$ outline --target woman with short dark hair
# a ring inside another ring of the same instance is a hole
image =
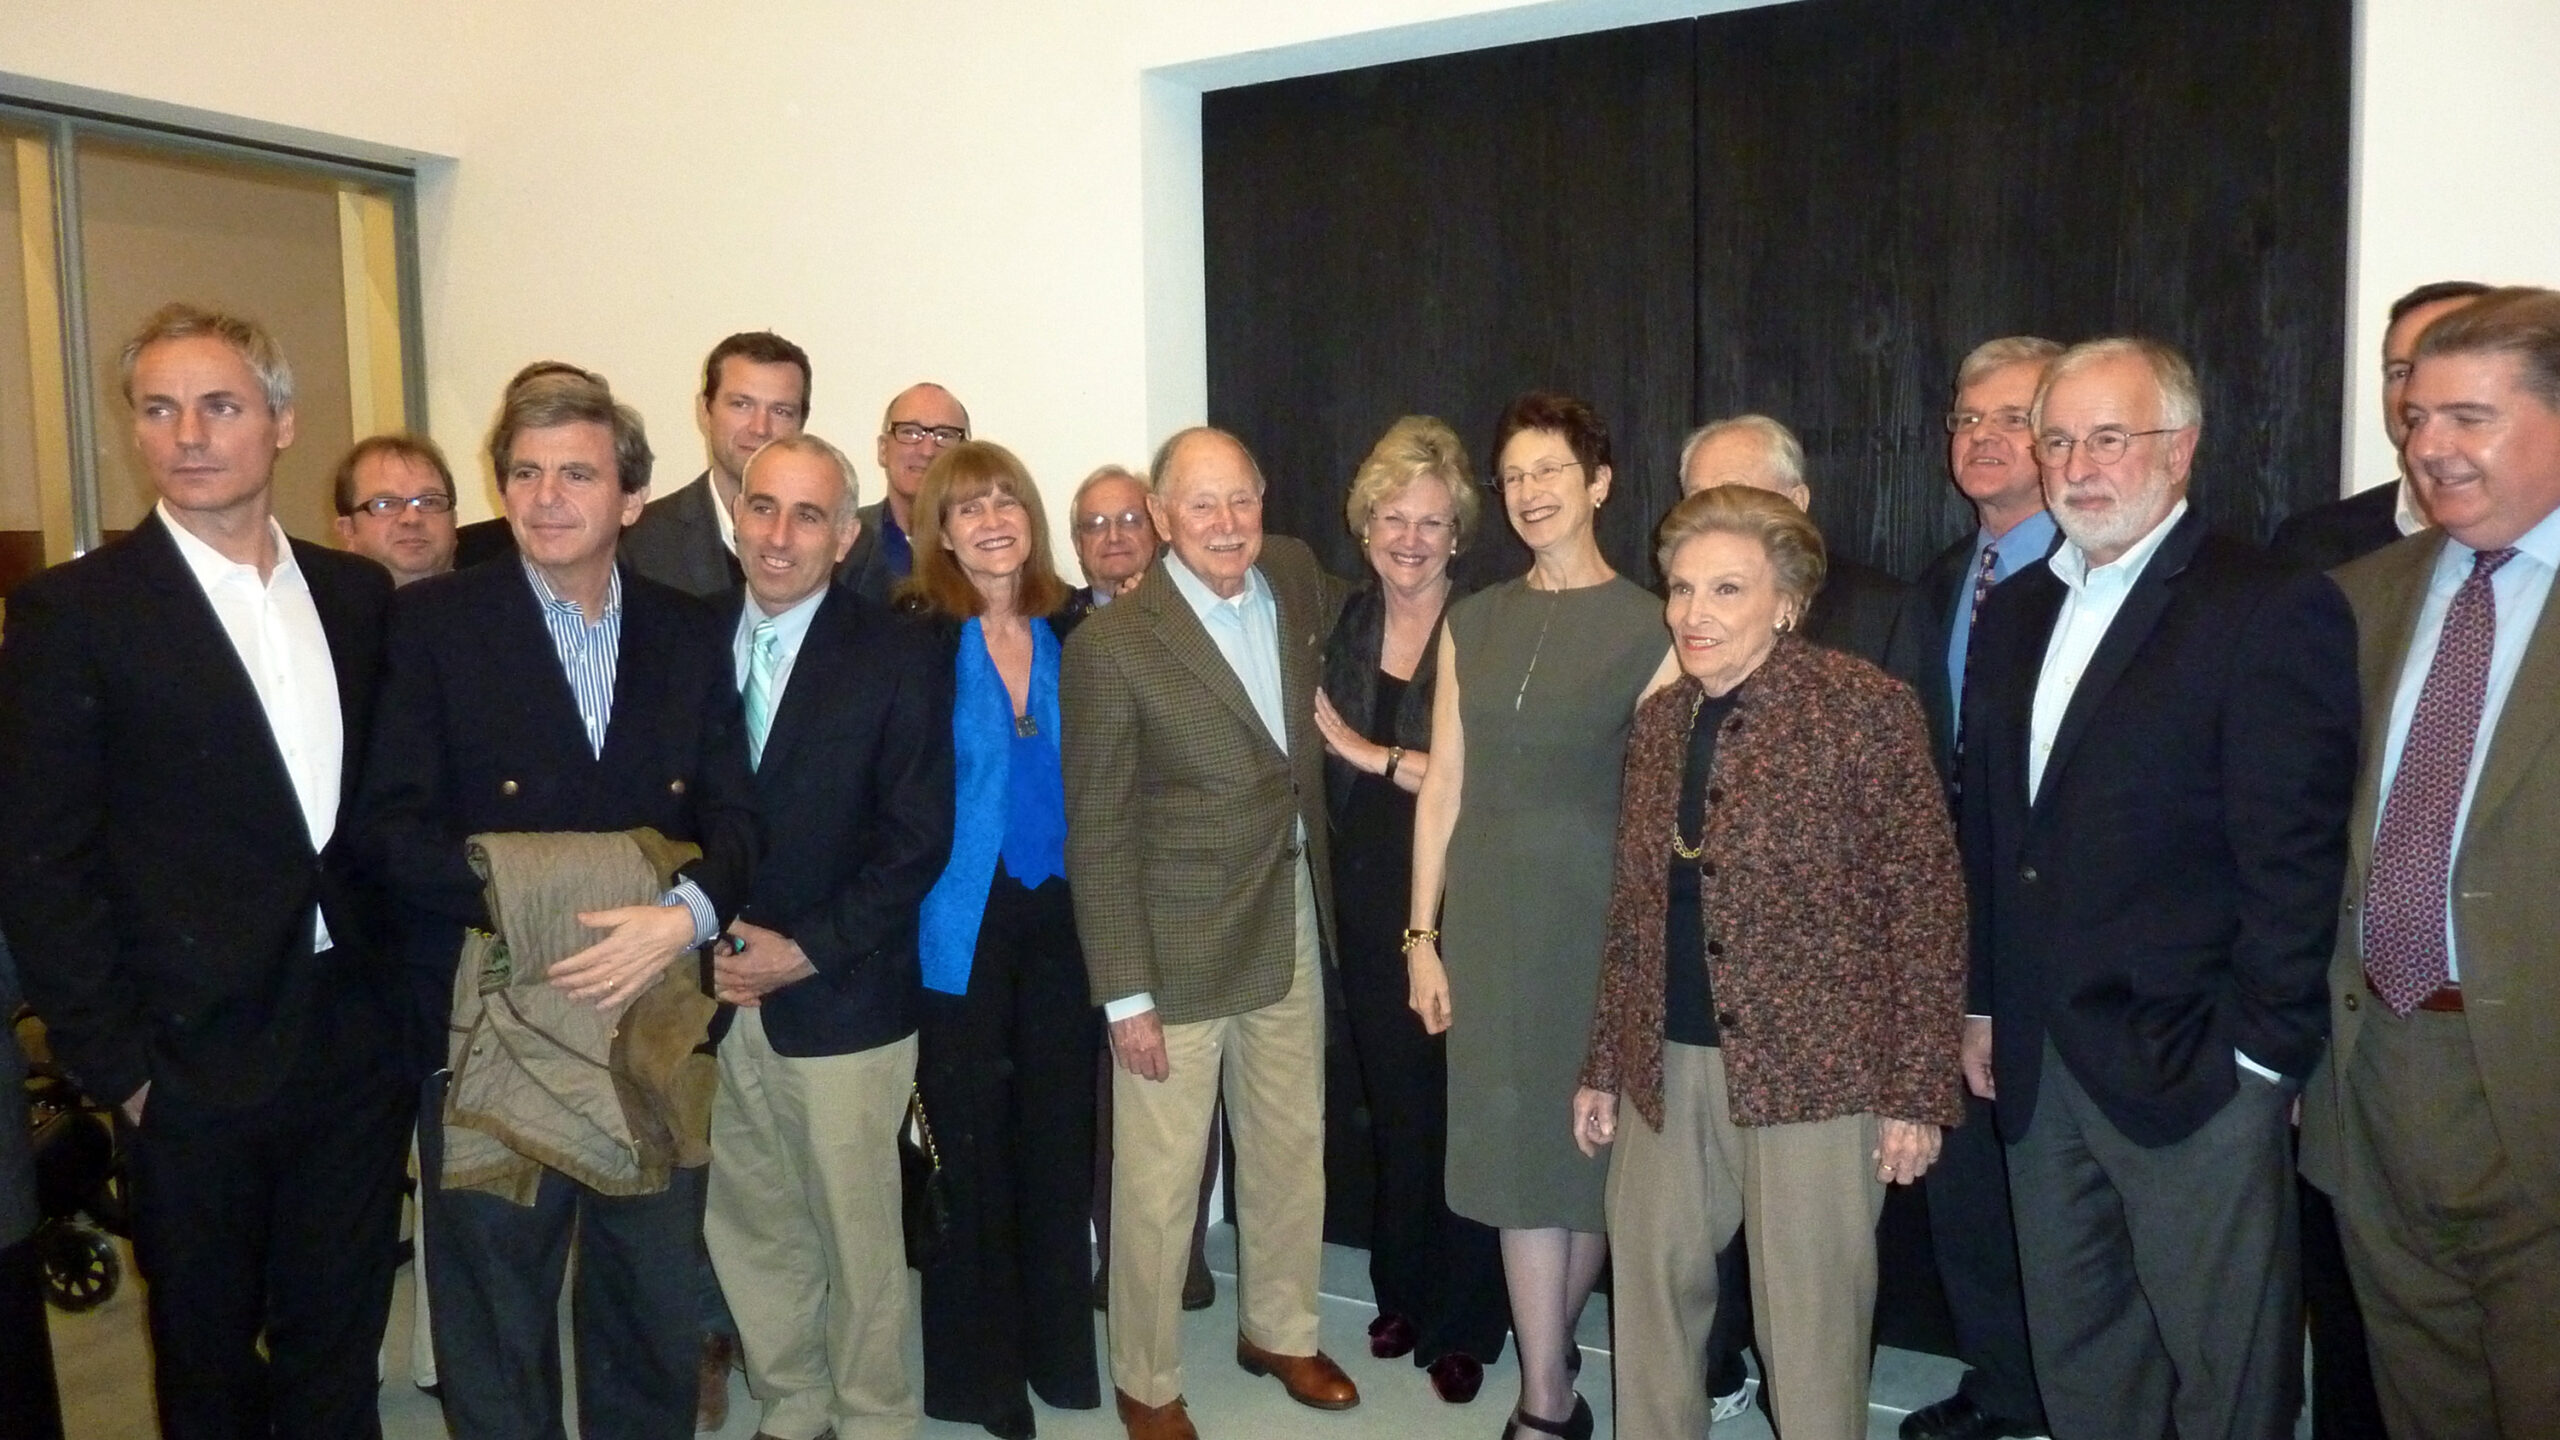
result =
[[[1613,484],[1607,431],[1586,403],[1554,392],[1529,392],[1507,407],[1496,429],[1494,479],[1507,519],[1533,555],[1529,573],[1451,606],[1438,657],[1429,767],[1417,803],[1406,947],[1410,1003],[1429,1031],[1449,1033],[1447,1200],[1452,1211],[1498,1229],[1522,1385],[1511,1428],[1588,1440],[1594,1416],[1573,1388],[1580,1358],[1573,1331],[1606,1257],[1603,1166],[1574,1149],[1569,1126],[1575,1079],[1596,988],[1622,749],[1638,697],[1674,673],[1655,600],[1609,567],[1592,533]]]

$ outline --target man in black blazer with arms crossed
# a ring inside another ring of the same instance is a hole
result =
[[[642,506],[652,458],[638,417],[591,376],[548,373],[508,393],[489,447],[518,555],[408,587],[394,609],[390,666],[361,813],[366,863],[404,906],[413,964],[440,969],[448,995],[465,926],[488,927],[481,882],[464,857],[467,838],[481,832],[609,832],[645,827],[702,849],[661,902],[580,916],[605,938],[551,968],[549,982],[573,1001],[603,1005],[631,1000],[682,954],[710,941],[744,898],[759,840],[725,633],[707,605],[617,566],[617,539]],[[556,1429],[561,1405],[551,1353],[562,1261],[575,1234],[580,1415],[588,1434],[681,1440],[693,1433],[700,1340],[695,1290],[702,1170],[679,1168],[661,1192],[611,1197],[547,1168],[532,1205],[439,1184],[441,1126],[428,1124],[421,1139],[437,1366],[449,1420],[458,1434],[544,1434]],[[442,1082],[430,1080],[425,1102],[437,1114]]]
[[[373,562],[287,539],[270,512],[272,466],[294,436],[291,372],[274,342],[255,322],[175,304],[152,316],[121,356],[136,445],[160,503],[128,536],[23,584],[13,595],[0,656],[0,916],[58,1056],[93,1097],[119,1106],[128,1123],[137,1262],[146,1278],[160,1429],[167,1436],[376,1436],[376,1355],[390,1300],[409,1099],[390,1062],[394,1034],[370,905],[351,865],[348,811],[373,709],[390,577]]]
[[[830,578],[856,534],[854,472],[840,451],[815,435],[799,434],[767,443],[743,470],[736,531],[747,584],[724,604],[768,849],[733,931],[743,949],[715,952],[717,997],[738,1008],[724,1015],[706,1235],[738,1325],[766,1436],[861,1435],[916,1425],[917,1407],[902,1361],[908,1309],[897,1141],[917,1063],[917,911],[948,857],[954,812],[949,646]]]
[[[2047,499],[2068,543],[1993,592],[1979,619],[1965,722],[1961,831],[1973,908],[1974,978],[1964,1066],[1974,1092],[1995,1099],[2009,1161],[2035,1366],[2054,1434],[2076,1437],[2269,1436],[2287,1427],[2301,1355],[2287,1115],[2325,1040],[2324,980],[2340,886],[2358,725],[2354,622],[2336,585],[2206,532],[2184,500],[2202,419],[2194,374],[2174,351],[2150,341],[2110,339],[2074,346],[2046,369],[2033,416]]]

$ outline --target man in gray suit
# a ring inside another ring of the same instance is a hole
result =
[[[639,574],[700,597],[721,596],[739,586],[743,577],[736,555],[734,510],[747,460],[768,441],[799,433],[806,422],[811,386],[811,363],[801,347],[769,331],[735,333],[721,341],[705,360],[697,414],[710,458],[707,469],[687,486],[651,502],[621,540],[621,553]]]
[[[2335,571],[2356,615],[2366,725],[2349,831],[2350,856],[2328,989],[2333,1049],[2305,1092],[2302,1171],[2334,1198],[2369,1339],[2384,1418],[2393,1435],[2502,1440],[2549,1435],[2560,1410],[2560,1001],[2560,641],[2560,608],[2549,602],[2560,559],[2560,290],[2496,289],[2428,326],[2401,402],[2404,465],[2436,526]]]

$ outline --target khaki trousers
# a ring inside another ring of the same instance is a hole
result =
[[[1624,1440],[1697,1440],[1709,1431],[1706,1345],[1716,1306],[1716,1255],[1745,1226],[1756,1334],[1788,1440],[1847,1440],[1868,1435],[1869,1336],[1877,1281],[1875,1230],[1885,1194],[1876,1174],[1877,1121],[1871,1113],[1761,1128],[1733,1124],[1720,1049],[1665,1042],[1664,1127],[1657,1133],[1622,1095],[1606,1201],[1614,1270],[1612,1309],[1616,1341],[1617,1433]]]
[[[1234,1016],[1164,1027],[1169,1078],[1155,1083],[1114,1068],[1109,1337],[1114,1385],[1142,1404],[1160,1407],[1181,1396],[1180,1302],[1212,1108],[1222,1092],[1236,1153],[1240,1325],[1245,1338],[1274,1353],[1303,1356],[1318,1352],[1317,1287],[1322,1257],[1324,1092],[1322,984],[1313,891],[1303,859],[1297,872],[1296,961],[1290,993],[1272,1005]]]
[[[851,1055],[797,1058],[774,1053],[755,1008],[740,1008],[718,1049],[719,1083],[711,1119],[712,1149],[704,1233],[712,1261],[737,1323],[750,1390],[763,1407],[758,1431],[782,1440],[811,1440],[832,1428],[838,1438],[913,1436],[919,1413],[902,1357],[909,1305],[903,1243],[897,1134],[904,1122],[919,1049],[915,1036]]]
[[[2526,1440],[2560,1433],[2560,1231],[2514,1174],[2490,1115],[2464,1015],[2418,1011],[2403,1019],[2370,1001],[2354,1054],[2346,1063],[2342,1117],[2346,1163],[2337,1208],[2360,1309],[2365,1317],[2381,1408],[2392,1435],[2410,1440]]]

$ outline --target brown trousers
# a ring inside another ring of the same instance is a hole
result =
[[[1606,1198],[1613,1263],[1617,1433],[1624,1440],[1696,1440],[1709,1430],[1706,1346],[1716,1306],[1716,1257],[1741,1225],[1747,1234],[1756,1340],[1771,1370],[1774,1409],[1785,1418],[1787,1440],[1848,1440],[1868,1434],[1869,1334],[1877,1282],[1875,1228],[1885,1193],[1876,1173],[1877,1118],[1861,1114],[1802,1124],[1750,1127],[1732,1122],[1721,1050],[1666,1042],[1664,1049],[1664,1127],[1657,1133],[1622,1095]]]

